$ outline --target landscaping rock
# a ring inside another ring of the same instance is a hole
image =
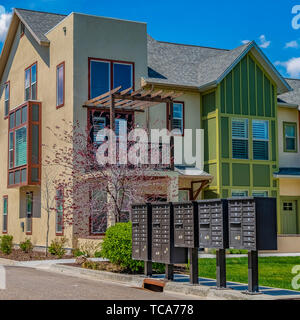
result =
[[[79,256],[81,257],[77,257],[75,262],[77,265],[81,265],[87,261],[88,259],[84,256]]]

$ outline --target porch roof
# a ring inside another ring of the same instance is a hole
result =
[[[161,103],[173,103],[174,99],[184,94],[181,92],[170,91],[164,90],[146,89],[142,88],[135,91],[134,92],[132,87],[122,91],[119,91],[123,88],[120,86],[116,88],[90,100],[86,101],[83,107],[87,108],[96,109],[98,108],[111,110],[126,111],[143,112],[146,108],[157,105]]]

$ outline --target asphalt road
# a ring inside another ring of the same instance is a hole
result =
[[[15,267],[10,266],[5,268],[6,272],[6,290],[0,290],[0,300],[165,300],[176,300],[197,299],[197,297],[175,294],[150,292],[139,288],[130,287],[122,284],[99,281],[95,281],[73,277],[61,274],[44,271],[31,268]]]

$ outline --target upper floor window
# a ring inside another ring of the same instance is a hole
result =
[[[268,191],[253,191],[252,194],[253,197],[268,197]]]
[[[284,139],[284,152],[297,152],[297,123],[283,123]]]
[[[103,191],[96,190],[92,190],[90,194],[91,205],[90,212],[90,233],[93,235],[100,235],[105,233],[107,229],[107,194]]]
[[[237,159],[247,159],[249,158],[249,154],[248,137],[249,137],[248,130],[248,119],[232,119],[232,158]]]
[[[256,160],[268,160],[269,158],[269,121],[261,120],[253,120],[252,124],[253,146],[253,159]]]
[[[5,91],[4,106],[4,116],[7,117],[9,113],[10,101],[10,82],[6,82],[4,86],[5,86],[4,91]]]
[[[56,83],[56,104],[57,108],[63,107],[64,106],[65,96],[65,64],[64,62],[57,66],[56,77],[57,78]]]
[[[36,63],[34,64],[25,70],[25,101],[32,100],[37,100],[37,65]]]
[[[91,99],[101,95],[117,87],[121,86],[123,90],[133,87],[134,83],[134,63],[120,62],[106,60],[96,59],[89,59],[89,99]]]
[[[173,109],[172,126],[172,130],[174,130],[175,134],[183,135],[184,131],[184,103],[180,102],[173,104]]]

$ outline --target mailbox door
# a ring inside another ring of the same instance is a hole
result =
[[[235,249],[242,249],[243,247],[243,236],[242,225],[243,219],[242,202],[237,199],[238,200],[233,200],[229,201],[228,209],[229,213],[229,247]]]
[[[174,208],[174,244],[175,248],[176,246],[180,247],[184,246],[184,210],[182,210],[181,205],[175,205]]]
[[[255,199],[248,199],[243,201],[242,200],[242,204],[243,230],[243,247],[248,250],[256,250],[257,246],[256,229],[256,208]]]

